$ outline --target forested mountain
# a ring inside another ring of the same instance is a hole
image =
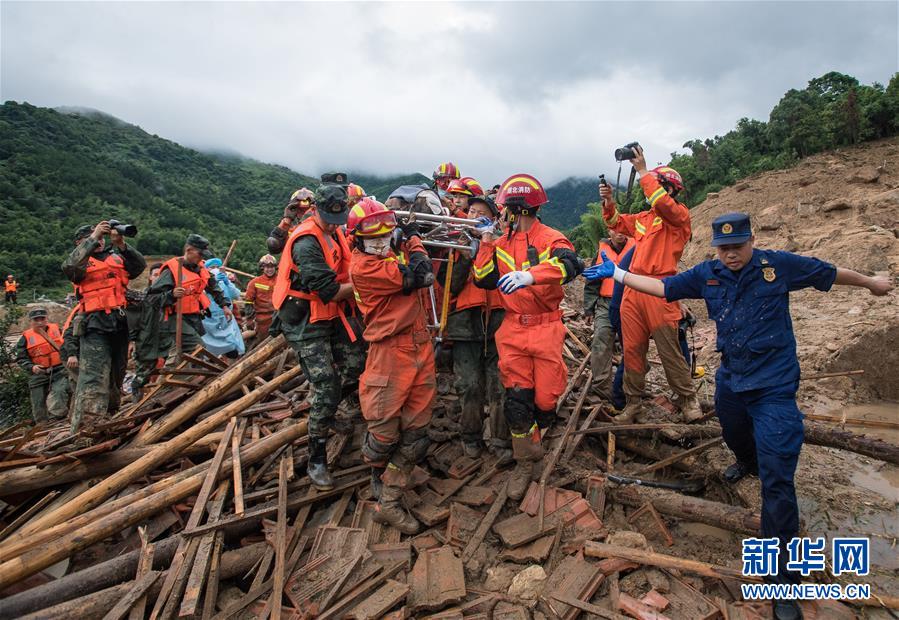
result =
[[[234,154],[204,154],[153,135],[113,117],[98,112],[70,108],[60,111],[7,101],[0,109],[0,250],[0,274],[15,273],[25,287],[57,287],[65,282],[59,267],[72,246],[72,234],[78,226],[111,217],[137,225],[139,232],[134,244],[147,255],[172,255],[180,252],[187,234],[195,232],[208,236],[216,252],[223,256],[233,238],[239,240],[231,262],[237,268],[255,273],[257,259],[266,251],[264,239],[279,218],[292,191],[302,186],[316,187],[318,180],[277,165],[266,164]],[[427,181],[421,174],[390,178],[350,177],[383,199],[400,184]]]
[[[139,226],[136,246],[147,255],[171,255],[179,252],[188,233],[206,234],[218,254],[224,253],[232,239],[239,239],[231,264],[242,270],[253,271],[259,256],[265,252],[264,237],[279,218],[291,191],[301,186],[315,187],[317,180],[277,165],[266,164],[234,154],[206,154],[186,148],[105,114],[71,108],[53,110],[10,101],[0,107],[0,264],[0,276],[14,272],[25,287],[57,287],[65,283],[59,267],[72,246],[72,232],[80,225],[111,217]],[[743,118],[726,135],[684,143],[690,154],[672,154],[671,165],[681,172],[688,190],[684,197],[689,207],[699,203],[709,194],[757,172],[789,166],[809,154],[899,133],[899,73],[892,76],[887,87],[878,84],[862,85],[852,76],[832,72],[810,81],[804,90],[790,90],[773,109],[767,122]],[[597,179],[572,177],[546,189],[551,203],[541,215],[548,224],[566,231],[582,254],[593,254],[596,241],[605,232],[595,200]],[[382,200],[398,185],[430,181],[420,173],[388,178],[351,174],[351,179]],[[630,203],[622,208],[633,212],[646,207],[638,187]]]

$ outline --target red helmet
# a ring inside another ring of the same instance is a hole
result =
[[[656,176],[660,183],[668,183],[678,192],[684,189],[683,181],[681,175],[675,170],[667,166],[659,166],[650,171],[650,173]]]
[[[482,186],[473,177],[464,177],[450,181],[445,191],[450,194],[460,194],[471,197],[478,196],[483,196],[484,192]]]
[[[435,180],[442,179],[459,179],[461,175],[456,165],[450,162],[446,162],[439,165],[432,174],[432,178]]]
[[[365,197],[365,193],[364,189],[360,186],[354,183],[350,183],[347,188],[347,202],[349,207],[355,204],[360,200]]]
[[[546,204],[548,200],[546,193],[540,182],[533,176],[526,174],[515,174],[507,179],[501,186],[495,200],[499,204],[514,211],[526,212]]]
[[[372,198],[367,197],[362,199],[349,210],[347,221],[347,230],[352,232],[357,237],[379,237],[390,233],[396,228],[397,224],[395,213],[379,202]]]

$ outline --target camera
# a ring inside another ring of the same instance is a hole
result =
[[[138,231],[136,226],[132,224],[126,224],[114,219],[109,219],[107,221],[111,229],[116,230],[121,235],[127,237],[135,237]]]
[[[633,148],[639,146],[639,142],[633,142],[615,150],[614,154],[616,161],[620,162],[626,160],[630,160],[636,157],[636,153]]]

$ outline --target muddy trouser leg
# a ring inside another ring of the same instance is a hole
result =
[[[486,388],[485,363],[483,352],[484,346],[481,341],[455,341],[453,345],[453,359],[454,387],[461,406],[461,433],[463,442],[475,444],[483,441],[483,427],[485,392]]]
[[[330,337],[324,337],[305,340],[288,340],[298,355],[304,373],[312,388],[309,415],[309,439],[327,438],[334,421],[334,417],[340,401],[341,391],[341,382],[340,375],[335,365]],[[285,336],[289,333],[285,324]]]
[[[611,390],[612,380],[612,355],[614,348],[614,336],[609,315],[609,298],[599,297],[596,302],[594,314],[594,332],[591,347],[591,358],[590,362],[593,375],[593,384],[595,388],[604,394],[608,394]]]
[[[686,362],[681,349],[676,325],[664,325],[655,329],[652,333],[652,337],[655,342],[669,386],[676,393],[686,398],[695,396],[695,388],[692,382],[690,367]]]
[[[114,412],[118,410],[121,403],[122,391],[122,387],[127,370],[128,354],[129,343],[127,330],[122,330],[115,338],[110,347],[111,356],[110,365],[110,394],[109,403],[107,408],[108,412]]]
[[[56,419],[63,419],[67,417],[70,393],[69,381],[66,370],[62,365],[55,368],[50,378],[50,387],[47,399],[47,408],[50,416]]]
[[[49,416],[46,402],[50,384],[50,378],[46,375],[32,375],[29,379],[29,390],[32,414],[33,418],[36,423],[43,423],[49,421]]]
[[[100,418],[106,414],[109,402],[112,340],[118,336],[114,333],[106,333],[89,330],[80,338],[79,365],[79,376],[76,391],[76,406],[72,418],[72,433],[76,433],[79,429],[84,415]]]
[[[511,449],[511,436],[508,423],[503,412],[505,397],[505,390],[500,379],[498,367],[498,355],[495,340],[490,338],[487,342],[487,350],[485,362],[487,403],[491,445],[500,448]]]
[[[359,337],[354,343],[341,334],[332,338],[332,353],[335,365],[338,371],[341,384],[340,401],[350,399],[349,405],[352,410],[358,407],[358,398],[359,378],[365,368],[367,353],[366,343]]]

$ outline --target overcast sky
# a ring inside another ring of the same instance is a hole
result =
[[[764,120],[785,91],[833,69],[850,74],[864,83],[886,82],[899,67],[899,2],[726,2],[462,3],[34,2],[1,1],[0,8],[0,98],[47,106],[85,106],[99,109],[163,137],[194,148],[228,150],[311,174],[339,168],[381,174],[418,171],[428,174],[441,161],[452,160],[466,173],[492,185],[514,172],[530,172],[549,185],[566,176],[614,172],[613,148],[634,139],[645,145],[650,162],[663,161],[687,140],[727,133],[743,115]]]

